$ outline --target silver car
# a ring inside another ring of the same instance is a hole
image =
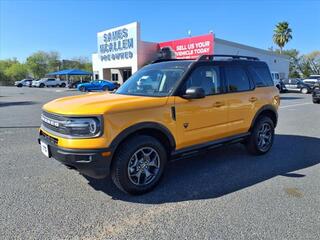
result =
[[[13,84],[16,86],[19,87],[28,86],[26,87],[31,87],[32,83],[33,80],[31,79],[22,79],[24,80],[17,81]]]

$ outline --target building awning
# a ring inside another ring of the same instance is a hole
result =
[[[45,75],[51,75],[49,76],[56,75],[92,75],[92,72],[88,72],[83,70],[75,69],[66,69],[68,70],[63,70],[55,72],[52,72]]]

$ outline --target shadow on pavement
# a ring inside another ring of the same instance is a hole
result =
[[[304,99],[303,97],[290,97],[280,96],[280,100],[291,100]]]
[[[119,200],[138,203],[155,204],[193,200],[215,198],[240,190],[259,183],[279,175],[292,178],[301,178],[306,175],[291,172],[312,166],[320,163],[320,155],[318,150],[320,145],[320,139],[311,137],[287,135],[276,135],[274,145],[272,149],[268,154],[261,156],[253,156],[249,155],[241,144],[232,145],[211,151],[193,158],[181,160],[169,163],[165,172],[164,177],[161,182],[153,191],[141,196],[132,196],[124,194],[113,185],[110,178],[99,180],[88,178],[88,184],[92,186],[95,190],[101,191]]]
[[[31,105],[37,104],[37,102],[31,101],[21,101],[17,102],[0,102],[0,107],[18,106]]]

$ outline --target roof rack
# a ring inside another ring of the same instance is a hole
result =
[[[247,56],[235,55],[202,55],[196,60],[199,61],[203,61],[207,60],[211,61],[215,60],[213,59],[218,57],[225,58],[230,58],[239,60],[240,59],[253,60],[257,61],[260,59],[256,57]]]

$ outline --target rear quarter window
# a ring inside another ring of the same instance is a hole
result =
[[[274,85],[269,69],[265,66],[248,66],[248,70],[254,81],[257,87],[267,87],[272,86]]]

